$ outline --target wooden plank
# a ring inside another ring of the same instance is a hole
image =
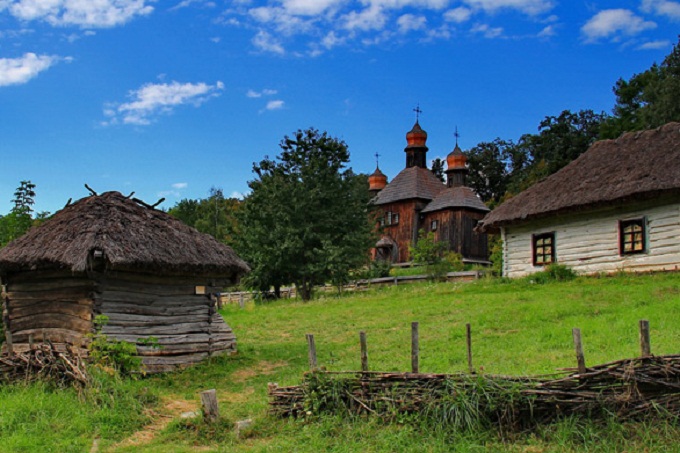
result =
[[[231,348],[234,343],[234,339],[229,341],[192,343],[173,345],[163,345],[159,348],[155,348],[150,346],[137,346],[138,355],[149,356],[166,356],[181,355],[190,353],[205,352],[215,352]]]
[[[472,356],[472,347],[471,328],[471,324],[466,322],[466,334],[467,352],[468,372],[473,375],[475,372],[473,365]]]
[[[361,359],[361,371],[365,372],[369,371],[368,362],[367,344],[366,333],[365,331],[361,331],[359,335],[360,337]]]
[[[48,290],[36,291],[23,291],[19,292],[15,291],[7,291],[3,296],[4,298],[8,298],[13,301],[24,301],[28,302],[32,301],[39,302],[46,300],[77,300],[86,299],[88,301],[93,288],[83,287],[74,287],[67,290],[56,290],[52,291]]]
[[[190,322],[188,323],[182,323],[171,325],[152,326],[138,327],[139,331],[135,332],[133,328],[121,326],[115,326],[107,325],[103,327],[102,332],[108,335],[115,335],[119,334],[128,335],[136,335],[140,336],[147,335],[162,335],[177,334],[179,335],[193,333],[206,333],[210,327],[210,324],[206,322]]]
[[[317,366],[317,358],[315,342],[313,334],[306,334],[306,337],[308,345],[308,355],[310,367],[312,371],[316,370]]]
[[[166,294],[146,292],[123,291],[107,289],[101,293],[101,300],[112,303],[132,303],[146,305],[154,305],[158,304],[167,306],[178,305],[210,305],[209,297],[191,294]]]
[[[14,282],[11,278],[7,286],[7,292],[40,292],[49,291],[72,290],[79,290],[84,287],[84,291],[91,291],[94,287],[94,282],[84,279],[65,278],[46,281],[27,281],[23,283]]]
[[[412,322],[411,329],[411,363],[412,373],[419,373],[419,322]]]
[[[51,328],[63,328],[80,332],[89,332],[92,327],[92,322],[80,318],[62,314],[45,313],[29,317],[25,317],[12,321],[11,327],[12,331],[32,329]]]
[[[191,334],[171,335],[160,335],[156,336],[148,335],[132,335],[119,334],[115,335],[116,339],[133,343],[137,343],[140,339],[144,340],[150,337],[154,337],[160,345],[176,345],[196,343],[206,343],[211,341],[216,343],[223,342],[232,342],[237,339],[233,333],[218,334],[210,333],[189,333]]]
[[[33,336],[35,343],[40,343],[45,341],[45,339],[57,343],[67,343],[76,345],[89,343],[90,340],[84,335],[87,333],[61,328],[38,328],[34,329],[16,330],[13,335],[17,343],[29,343],[29,336]]]
[[[157,316],[189,316],[203,314],[207,314],[209,309],[207,306],[179,306],[165,306],[161,305],[155,306],[142,305],[130,303],[112,303],[105,300],[101,305],[101,310],[108,313],[129,314]]]
[[[211,389],[206,391],[201,392],[201,399],[203,411],[203,416],[204,420],[208,423],[216,423],[219,419],[219,408],[215,389]]]
[[[82,319],[88,320],[92,319],[92,306],[82,305],[70,303],[47,301],[42,304],[34,304],[27,306],[21,306],[19,307],[11,306],[9,312],[9,319],[12,320],[18,319],[27,316],[33,316],[46,313],[63,314],[81,318]]]
[[[194,315],[190,317],[186,316],[154,316],[103,312],[104,315],[108,316],[108,326],[115,326],[142,327],[151,326],[172,325],[188,321],[197,322],[209,322],[209,317],[207,313]]]
[[[574,328],[572,331],[573,339],[576,355],[578,372],[582,374],[587,371],[586,367],[581,338],[581,332],[579,328]]]
[[[647,320],[640,320],[639,323],[640,339],[641,353],[642,357],[648,357],[652,355],[651,352],[650,336],[649,321]]]

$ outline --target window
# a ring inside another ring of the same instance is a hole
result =
[[[619,221],[620,253],[622,255],[641,253],[645,253],[646,249],[645,245],[646,241],[645,223],[646,224],[645,218],[640,218],[636,219]]]
[[[431,223],[431,228],[430,226],[431,231],[437,231],[438,227],[438,220],[432,220]]]
[[[399,214],[394,212],[390,211],[386,212],[384,216],[380,221],[381,226],[386,226],[397,225],[399,222]]]
[[[555,262],[555,235],[553,231],[549,233],[546,233],[532,236],[533,254],[533,264],[536,266],[543,266]]]

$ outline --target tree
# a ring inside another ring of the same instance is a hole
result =
[[[268,157],[252,166],[257,178],[249,183],[251,193],[245,198],[239,217],[239,233],[236,249],[252,268],[246,280],[251,286],[264,290],[272,286],[277,290],[281,285],[294,283],[303,300],[310,300],[314,285],[330,282],[338,284],[348,280],[350,271],[366,264],[369,249],[373,242],[373,225],[369,220],[367,209],[369,198],[366,177],[353,174],[346,166],[349,161],[349,152],[344,142],[313,129],[299,130],[291,137],[286,136],[280,143],[281,153],[274,161]]]
[[[445,182],[446,182],[445,175],[445,168],[444,161],[440,158],[435,158],[432,162],[431,171],[440,181]]]
[[[491,142],[483,142],[470,149],[467,154],[469,171],[467,178],[467,185],[475,190],[483,201],[492,204],[498,203],[505,194],[512,175],[512,158],[515,146],[512,142],[497,138]]]
[[[235,235],[237,228],[236,214],[240,207],[240,201],[235,198],[225,198],[222,189],[211,187],[208,199],[193,200],[191,199],[183,199],[169,209],[168,213],[172,215],[186,224],[193,227],[202,232],[211,235],[220,241],[228,244],[233,245]]]
[[[35,222],[32,216],[36,193],[35,191],[36,185],[28,181],[21,181],[20,186],[16,189],[12,202],[14,206],[8,215],[0,216],[0,247],[21,236],[35,223],[39,223],[49,216],[49,213],[44,212],[38,213]]]
[[[672,121],[680,121],[680,63],[680,37],[678,42],[660,65],[654,64],[647,70],[639,74],[635,74],[627,81],[621,78],[617,81],[613,89],[616,96],[616,104],[613,110],[614,115],[603,124],[601,138],[615,138],[625,132],[655,128]]]

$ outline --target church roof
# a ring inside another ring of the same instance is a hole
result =
[[[430,170],[415,166],[402,170],[373,200],[373,204],[378,205],[386,204],[411,199],[418,199],[431,200],[435,199],[437,195],[445,189],[444,185]]]
[[[439,195],[423,209],[422,213],[433,212],[444,209],[457,208],[465,208],[488,212],[489,208],[484,204],[471,188],[464,186],[445,188]]]
[[[557,172],[500,205],[484,218],[481,227],[481,231],[490,231],[506,225],[549,216],[610,206],[614,204],[653,199],[665,194],[680,194],[680,123],[669,123],[657,129],[627,133],[614,140],[604,140],[594,143],[586,152]]]

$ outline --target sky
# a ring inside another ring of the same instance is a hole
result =
[[[227,197],[247,194],[253,163],[277,156],[282,138],[311,126],[347,142],[353,171],[372,174],[378,164],[390,180],[405,166],[405,135],[414,124],[418,106],[420,126],[428,132],[429,159],[444,157],[455,147],[457,128],[462,149],[497,138],[516,140],[525,133],[536,133],[541,120],[565,110],[611,111],[616,100],[611,88],[619,78],[628,79],[669,55],[680,34],[680,0],[605,1],[551,0],[0,0],[0,215],[11,211],[14,191],[24,179],[36,184],[36,211],[56,212],[68,202],[89,195],[84,183],[99,193],[114,190],[154,203],[164,196],[166,210],[185,198],[207,198],[211,187],[221,188]]]

